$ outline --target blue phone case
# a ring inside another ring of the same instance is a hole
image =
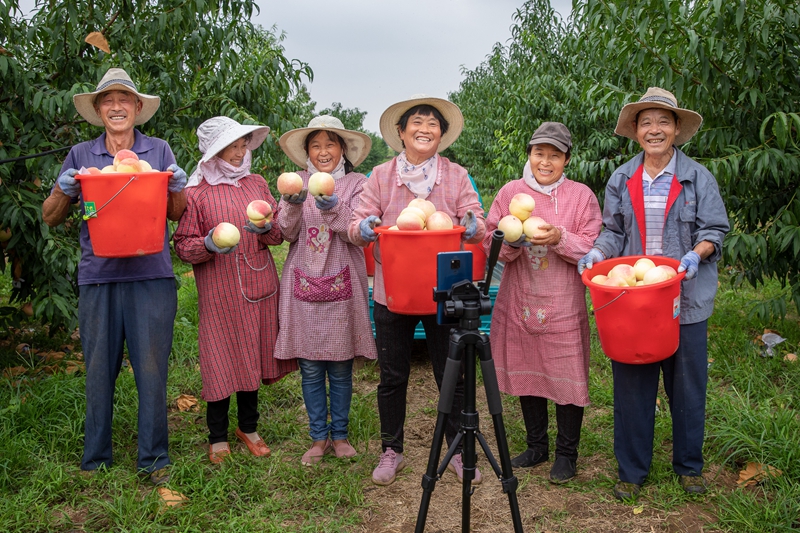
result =
[[[441,252],[437,254],[437,290],[447,290],[454,284],[463,280],[472,281],[472,270],[473,260],[471,251],[455,251],[453,252]],[[446,317],[444,314],[445,302],[441,301],[437,303],[437,322],[440,324],[456,324],[459,322],[458,318],[452,317]]]

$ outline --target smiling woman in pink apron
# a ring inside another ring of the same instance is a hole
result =
[[[258,419],[258,390],[261,383],[271,384],[297,368],[293,361],[279,361],[272,357],[278,330],[278,278],[276,268],[268,246],[282,243],[281,229],[274,222],[258,227],[248,220],[247,205],[254,200],[265,200],[275,212],[277,205],[263,177],[251,173],[252,150],[258,148],[269,134],[269,127],[242,125],[227,117],[214,117],[201,124],[197,131],[202,157],[186,188],[188,204],[174,235],[175,249],[179,258],[192,264],[197,285],[199,321],[198,334],[200,370],[203,384],[202,397],[207,403],[207,421],[209,429],[209,460],[219,464],[230,452],[228,441],[228,413],[231,394],[237,393],[238,425],[235,434],[255,456],[268,456],[271,452],[256,431]],[[237,245],[221,248],[210,238],[214,230],[223,221],[242,227],[241,239]]]
[[[278,223],[285,239],[291,243],[281,278],[280,331],[275,352],[275,358],[297,361],[301,370],[303,395],[308,415],[312,445],[301,458],[302,465],[310,466],[318,463],[327,452],[342,458],[351,458],[357,453],[347,438],[352,391],[352,370],[354,357],[375,359],[377,355],[369,317],[368,284],[364,252],[348,238],[347,231],[351,216],[357,206],[366,176],[352,171],[369,153],[372,139],[364,133],[346,130],[339,119],[324,115],[313,118],[308,126],[287,132],[280,139],[281,148],[293,162],[305,170],[299,171],[305,185],[301,193],[282,196]],[[308,195],[309,177],[318,172],[328,173],[334,180],[333,194]],[[330,391],[326,393],[326,377]]]

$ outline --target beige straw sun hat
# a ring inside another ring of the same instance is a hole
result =
[[[340,119],[329,115],[320,115],[312,119],[307,127],[294,129],[283,134],[279,140],[280,146],[286,155],[299,167],[305,169],[307,165],[307,155],[304,144],[308,135],[316,131],[332,131],[344,139],[346,144],[345,156],[355,168],[364,161],[370,152],[372,141],[368,134],[346,129]]]
[[[135,94],[143,104],[141,111],[135,120],[135,125],[141,125],[148,121],[156,112],[160,104],[160,97],[139,92],[130,77],[125,70],[118,68],[110,68],[102,78],[93,92],[76,94],[72,97],[76,110],[89,123],[98,126],[104,125],[100,117],[95,110],[94,104],[96,96],[104,92],[115,90],[125,91]]]
[[[667,109],[674,112],[680,121],[680,131],[675,140],[676,145],[683,144],[692,138],[699,129],[703,120],[701,115],[693,111],[679,107],[675,96],[670,92],[658,87],[650,87],[644,95],[637,102],[626,104],[621,110],[615,130],[616,134],[638,141],[634,121],[638,113],[646,109],[657,108]]]
[[[442,115],[449,125],[448,131],[442,137],[437,152],[441,152],[451,145],[459,136],[463,128],[464,121],[463,116],[458,106],[447,100],[416,93],[411,98],[396,103],[388,107],[383,113],[380,119],[379,125],[382,136],[386,143],[396,152],[402,152],[404,148],[399,133],[397,124],[401,116],[408,110],[418,105],[426,104],[436,108]]]

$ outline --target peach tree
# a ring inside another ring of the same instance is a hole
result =
[[[97,137],[103,131],[86,123],[76,112],[71,99],[75,93],[93,91],[102,74],[113,65],[129,71],[140,91],[161,96],[161,106],[155,117],[141,127],[143,133],[168,140],[180,165],[190,173],[199,157],[194,130],[199,123],[213,115],[226,115],[243,122],[268,124],[275,135],[256,156],[253,170],[274,178],[287,161],[274,140],[283,132],[309,120],[313,105],[302,81],[313,76],[307,64],[286,58],[280,36],[249,21],[257,2],[246,0],[78,0],[63,2],[36,0],[33,11],[22,13],[19,0],[0,0],[0,161],[0,231],[10,230],[10,239],[2,243],[4,258],[0,267],[11,272],[13,283],[9,306],[0,308],[0,325],[20,320],[19,304],[31,301],[35,317],[52,326],[72,328],[76,323],[76,270],[79,257],[77,234],[81,221],[76,212],[61,226],[50,229],[41,221],[41,205],[53,186],[68,146]],[[94,39],[90,45],[84,39],[95,31]]]

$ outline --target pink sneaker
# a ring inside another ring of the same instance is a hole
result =
[[[374,470],[372,476],[373,483],[384,486],[389,485],[395,481],[397,472],[403,469],[405,465],[402,453],[396,453],[393,449],[388,449],[381,454],[379,464]]]
[[[460,482],[463,482],[463,459],[461,453],[455,455],[451,458],[450,462],[447,467],[448,470],[456,474]],[[472,480],[472,484],[475,485],[482,483],[482,475],[480,471],[476,466],[474,479]]]

